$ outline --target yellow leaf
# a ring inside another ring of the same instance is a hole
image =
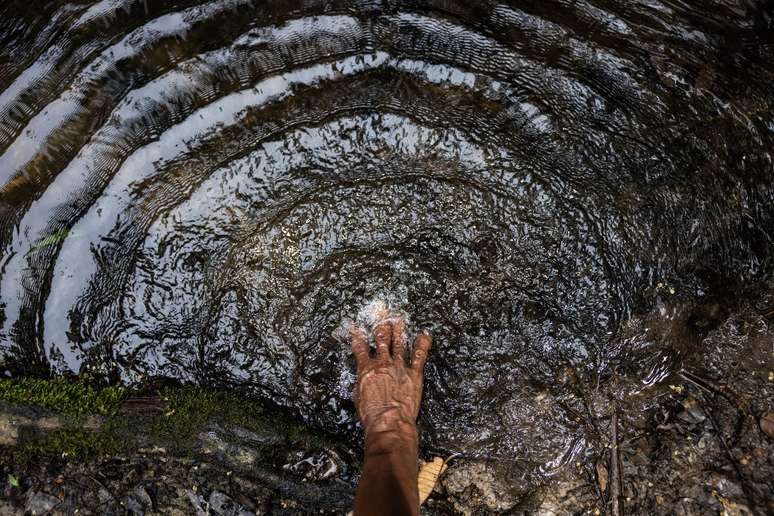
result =
[[[444,473],[448,466],[445,460],[439,457],[435,457],[431,462],[426,462],[422,461],[418,475],[418,485],[420,505],[424,503],[434,488],[440,476]]]
[[[608,482],[608,472],[606,466],[600,462],[597,462],[596,467],[597,477],[599,486],[601,491],[604,492],[606,489]]]

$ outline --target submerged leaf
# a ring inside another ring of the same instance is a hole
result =
[[[69,236],[71,236],[70,231],[66,229],[62,229],[40,240],[32,246],[30,248],[27,253],[27,256],[43,248],[49,247],[57,244],[65,240]]]

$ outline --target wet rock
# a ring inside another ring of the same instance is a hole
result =
[[[144,514],[144,506],[137,500],[130,495],[125,502],[125,506],[128,514],[135,516],[140,516]]]
[[[472,514],[470,507],[475,506],[487,509],[491,511],[506,511],[515,507],[520,500],[512,492],[512,488],[506,481],[503,475],[496,471],[494,467],[481,462],[472,462],[449,469],[441,481],[442,486],[446,489],[456,510],[463,514]]]
[[[25,512],[34,516],[46,514],[60,503],[59,499],[51,495],[38,491],[31,491],[29,492],[25,506]]]
[[[237,426],[233,426],[228,429],[230,434],[237,438],[247,442],[264,446],[276,444],[283,442],[283,437],[276,432],[269,428],[262,429],[261,431],[256,431],[250,430]]]
[[[186,494],[190,502],[193,507],[194,511],[197,516],[206,516],[207,512],[205,508],[206,504],[204,498],[192,490],[186,490]]]
[[[208,501],[211,513],[215,516],[255,516],[255,514],[236,502],[225,494],[218,491],[213,491],[210,495]]]
[[[727,498],[741,499],[745,496],[742,488],[740,484],[734,480],[730,479],[728,476],[715,472],[710,475],[709,482],[717,493]]]
[[[316,451],[302,451],[291,452],[288,457],[288,463],[283,466],[283,469],[290,471],[303,476],[306,480],[315,481],[327,479],[337,475],[343,468],[343,462],[340,456],[332,450]]]
[[[147,510],[152,509],[153,502],[150,496],[143,486],[139,486],[128,495],[125,501],[125,506],[128,512],[132,514],[143,515]]]
[[[683,411],[680,415],[680,419],[688,423],[701,423],[706,419],[706,415],[700,406],[698,401],[693,397],[688,397],[682,401]]]
[[[257,450],[240,444],[227,441],[225,436],[218,428],[212,428],[207,431],[199,434],[198,438],[201,444],[204,453],[216,456],[220,461],[238,469],[248,469],[259,461],[260,455]]]
[[[22,437],[58,429],[64,426],[64,419],[41,409],[26,407],[21,407],[0,403],[0,445],[4,445],[8,446],[17,444]]]
[[[97,493],[97,498],[101,504],[105,504],[110,503],[115,501],[115,499],[109,491],[103,487],[100,487]]]
[[[571,492],[579,487],[580,482],[576,481],[562,481],[556,483],[546,495],[535,512],[536,516],[553,516],[559,514],[565,514],[576,508],[580,504],[572,497]]]

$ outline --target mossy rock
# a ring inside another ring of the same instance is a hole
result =
[[[211,424],[232,428],[243,428],[247,431],[277,437],[258,449],[268,459],[283,449],[302,442],[307,447],[330,447],[340,445],[334,437],[309,428],[292,416],[275,407],[228,391],[191,386],[166,386],[156,390],[152,396],[135,397],[140,394],[149,394],[147,389],[132,390],[122,386],[94,386],[81,380],[19,378],[0,380],[0,400],[14,406],[43,408],[47,413],[34,417],[27,417],[25,431],[21,432],[14,450],[15,461],[24,462],[46,455],[59,455],[71,460],[87,460],[95,457],[128,452],[146,446],[165,447],[181,452],[193,451],[198,445],[197,436]],[[36,422],[58,418],[58,423],[40,429]],[[147,403],[131,403],[138,400],[152,400]]]

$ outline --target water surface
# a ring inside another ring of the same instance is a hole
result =
[[[774,227],[774,18],[770,4],[751,1],[531,1],[492,3],[455,1],[159,1],[105,0],[98,2],[4,2],[0,17],[0,353],[10,374],[81,373],[131,384],[156,376],[240,389],[288,407],[312,424],[341,433],[357,421],[349,396],[353,366],[346,344],[334,335],[367,304],[377,299],[410,316],[412,328],[429,327],[435,336],[421,421],[429,447],[516,461],[522,478],[542,478],[584,452],[588,437],[577,416],[590,409],[583,391],[616,378],[636,392],[666,380],[680,365],[680,353],[668,343],[647,338],[619,338],[629,318],[668,304],[722,298],[735,285],[771,276]]]

